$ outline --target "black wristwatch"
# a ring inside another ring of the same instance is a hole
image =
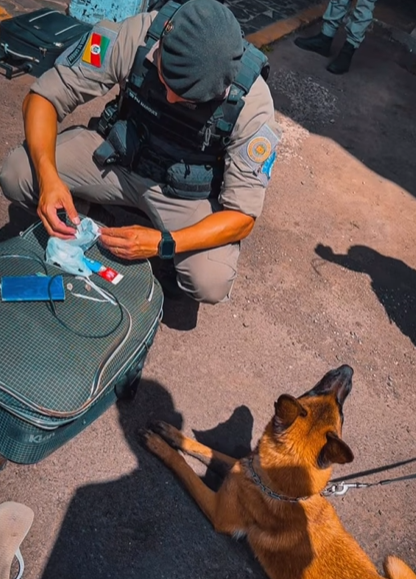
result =
[[[174,257],[176,244],[170,232],[168,231],[161,231],[161,239],[158,246],[158,256],[162,259],[171,259]]]

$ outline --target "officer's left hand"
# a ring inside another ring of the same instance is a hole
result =
[[[127,260],[144,259],[153,257],[158,254],[158,247],[161,237],[160,231],[138,225],[115,228],[101,228],[100,243],[112,253],[118,257]]]

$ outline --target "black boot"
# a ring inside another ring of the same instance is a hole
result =
[[[305,50],[312,51],[326,57],[330,55],[331,46],[333,38],[325,35],[321,31],[318,35],[307,38],[297,37],[294,42],[300,48]]]
[[[331,64],[327,68],[328,71],[334,74],[338,74],[339,75],[348,72],[351,64],[351,61],[356,49],[353,45],[346,41],[341,50],[337,56]]]

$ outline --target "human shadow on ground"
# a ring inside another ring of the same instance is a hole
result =
[[[105,579],[119,577],[126,579],[205,579],[233,577],[244,579],[267,579],[245,542],[237,542],[228,537],[217,534],[176,478],[159,460],[139,445],[138,429],[142,428],[151,420],[162,419],[181,429],[183,421],[181,413],[175,409],[171,395],[162,385],[154,381],[142,380],[135,400],[131,402],[118,402],[120,424],[130,447],[138,459],[138,467],[121,478],[78,488],[69,505],[57,539],[41,579]]]
[[[391,323],[395,323],[401,332],[406,336],[416,345],[416,271],[401,260],[383,255],[367,246],[351,246],[346,254],[336,254],[330,247],[318,244],[315,249],[316,254],[324,260],[337,264],[350,270],[368,275],[371,279],[371,286],[378,299],[385,309]]]

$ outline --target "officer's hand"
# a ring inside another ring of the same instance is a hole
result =
[[[58,178],[54,183],[49,182],[47,188],[43,188],[40,194],[37,212],[45,227],[49,235],[58,237],[62,239],[73,239],[75,232],[74,228],[66,225],[58,216],[58,210],[65,210],[69,218],[74,225],[78,225],[80,221],[79,217],[74,205],[71,193],[65,184]]]
[[[160,231],[137,225],[117,228],[101,228],[101,235],[99,239],[101,244],[119,258],[130,260],[151,258],[158,254],[158,247],[161,237]]]

